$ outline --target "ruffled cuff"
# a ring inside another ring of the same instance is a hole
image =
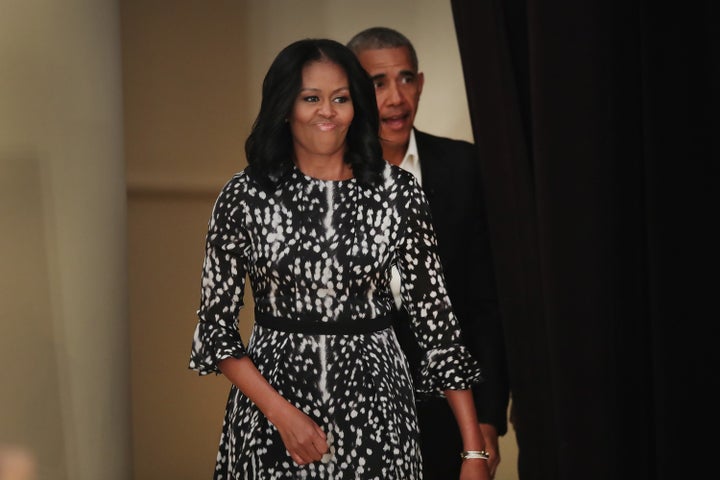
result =
[[[444,390],[460,390],[469,389],[472,385],[482,382],[481,370],[479,364],[471,355],[465,345],[456,344],[445,347],[429,350],[421,362],[417,375],[415,389],[419,397],[427,396],[438,397],[444,397]]]
[[[206,375],[211,373],[220,374],[217,364],[222,360],[229,357],[240,358],[246,356],[247,352],[243,344],[239,333],[236,328],[229,328],[219,327],[218,325],[200,321],[195,329],[189,365],[190,369],[195,370],[201,375]]]

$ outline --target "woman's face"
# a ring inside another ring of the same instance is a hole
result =
[[[328,61],[316,61],[306,65],[302,72],[302,83],[300,92],[295,100],[291,113],[288,119],[292,134],[296,157],[313,156],[343,156],[346,135],[354,115],[354,110],[350,94],[347,76],[342,67]]]

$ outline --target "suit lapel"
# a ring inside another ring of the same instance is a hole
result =
[[[437,211],[437,202],[441,201],[442,196],[440,194],[446,184],[445,179],[446,174],[442,166],[443,161],[442,152],[437,149],[432,137],[415,129],[416,140],[422,175],[423,189],[430,203],[433,214]]]

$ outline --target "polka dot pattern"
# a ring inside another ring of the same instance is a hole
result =
[[[256,311],[301,322],[358,322],[390,313],[395,306],[390,288],[391,266],[396,265],[403,281],[402,299],[412,319],[413,330],[426,354],[416,391],[440,396],[445,389],[464,389],[481,380],[479,367],[460,342],[460,333],[446,293],[425,196],[411,174],[388,164],[383,174],[384,182],[376,188],[365,186],[355,180],[327,181],[306,177],[296,168],[275,192],[264,191],[243,171],[226,183],[214,206],[207,237],[198,324],[193,338],[190,367],[203,375],[219,372],[216,364],[224,358],[249,356],[263,374],[282,395],[316,421],[327,434],[330,450],[321,461],[305,466],[296,465],[288,455],[276,429],[242,393],[232,386],[227,405],[214,479],[364,479],[401,480],[422,478],[413,387],[405,358],[391,328],[367,334],[325,335],[286,333],[255,324],[246,349],[236,327],[247,275],[251,283]]]

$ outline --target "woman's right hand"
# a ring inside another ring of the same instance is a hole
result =
[[[303,465],[320,460],[324,454],[328,452],[328,447],[326,435],[323,431],[311,418],[291,404],[288,404],[272,423],[276,426],[288,452],[295,463]]]
[[[266,417],[278,430],[285,446],[293,461],[300,465],[304,465],[315,461],[319,461],[328,450],[326,435],[318,425],[309,417],[279,394],[267,381],[261,374],[248,356],[238,358],[228,357],[218,362],[218,367],[226,377],[257,405],[260,410]]]

